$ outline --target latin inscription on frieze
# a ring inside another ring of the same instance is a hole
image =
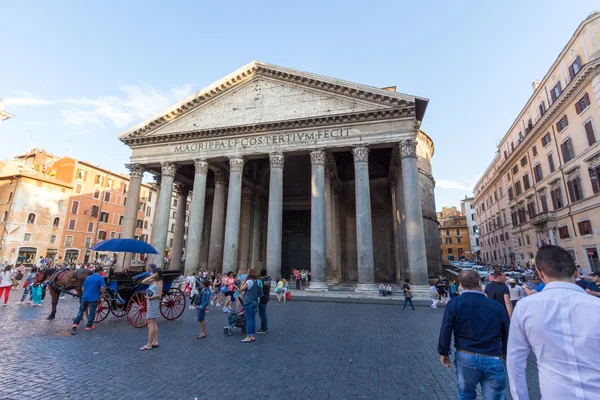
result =
[[[340,138],[345,138],[351,135],[351,128],[341,128],[339,129],[321,130],[305,132],[274,134],[227,139],[211,140],[199,141],[191,144],[175,145],[174,150],[175,153],[182,153],[212,150],[240,148],[249,148],[263,146],[268,146],[290,144],[314,143],[321,140],[334,140]]]

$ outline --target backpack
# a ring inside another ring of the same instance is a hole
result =
[[[23,277],[23,273],[20,271],[18,271],[15,277],[16,280],[21,280]]]
[[[264,296],[263,288],[263,284],[262,279],[257,279],[257,297],[260,302],[260,298]]]

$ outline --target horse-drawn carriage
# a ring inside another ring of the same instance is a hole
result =
[[[135,327],[140,328],[147,325],[146,315],[147,307],[145,293],[148,286],[141,283],[143,276],[137,279],[133,272],[111,272],[106,280],[107,286],[105,294],[99,302],[97,308],[95,322],[100,322],[107,318],[110,312],[117,317],[127,316],[129,323]],[[166,320],[175,320],[183,314],[186,304],[185,296],[181,290],[173,286],[173,282],[182,274],[180,270],[165,270],[163,274],[163,293],[160,302],[160,313]]]

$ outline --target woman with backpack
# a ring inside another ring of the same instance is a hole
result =
[[[239,290],[240,295],[244,293],[244,308],[246,316],[246,338],[240,341],[243,343],[255,342],[256,326],[256,314],[258,307],[258,299],[263,296],[262,290],[256,278],[256,273],[253,269],[249,269],[247,277]]]
[[[14,276],[12,269],[12,265],[7,265],[4,269],[0,276],[0,299],[4,296],[3,306],[6,306],[8,302],[9,296],[10,291],[12,286],[12,280]]]

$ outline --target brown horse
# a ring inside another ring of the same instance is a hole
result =
[[[46,319],[54,319],[55,317],[57,304],[62,290],[75,290],[79,298],[81,298],[83,289],[82,290],[83,283],[87,277],[93,274],[92,271],[85,269],[71,270],[67,268],[63,268],[59,269],[55,268],[49,268],[37,271],[35,278],[35,282],[39,284],[46,282],[48,288],[49,288],[52,299],[52,312]]]

